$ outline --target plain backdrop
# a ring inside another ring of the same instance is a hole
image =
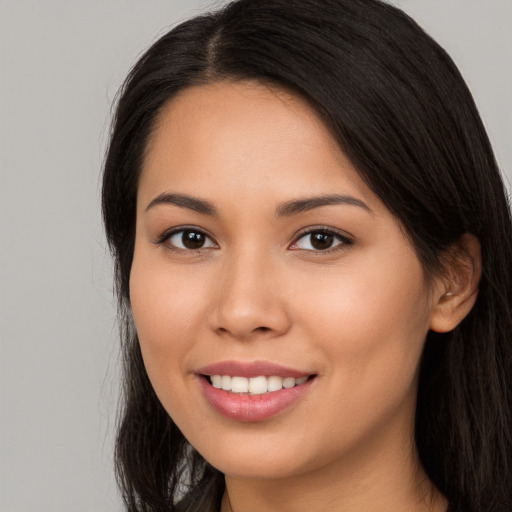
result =
[[[211,2],[199,0],[0,0],[0,382],[0,512],[101,512],[122,510],[113,478],[112,449],[118,387],[119,360],[110,261],[102,232],[99,201],[100,173],[110,118],[110,107],[120,83],[141,52],[170,26],[198,12]],[[512,180],[512,17],[512,0],[397,0],[455,59],[474,94],[504,173]]]

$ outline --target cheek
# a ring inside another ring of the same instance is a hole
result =
[[[130,295],[132,310],[144,362],[148,375],[157,394],[166,408],[173,407],[168,401],[179,400],[185,380],[193,376],[187,372],[190,366],[187,359],[191,340],[197,337],[198,319],[204,318],[205,296],[200,279],[195,279],[183,272],[168,271],[162,261],[155,261],[136,251],[130,277]]]
[[[205,288],[204,281],[196,278],[198,273],[167,271],[161,260],[157,262],[139,258],[135,255],[130,280],[130,293],[132,309],[144,363],[149,378],[156,395],[167,412],[185,435],[207,427],[197,407],[193,407],[193,402],[190,397],[190,389],[195,387],[195,376],[192,371],[191,352],[195,340],[200,339],[200,322],[205,316]]]
[[[196,319],[201,315],[205,301],[204,287],[202,281],[196,272],[192,275],[186,272],[166,267],[164,258],[154,258],[144,255],[142,249],[139,256],[136,250],[130,277],[130,296],[133,313],[139,336],[142,345],[150,345],[154,351],[163,351],[168,350],[170,345],[175,349],[179,350],[180,345],[196,324]]]
[[[305,326],[309,333],[309,337],[316,340],[316,344],[324,353],[322,359],[328,361],[325,372],[333,376],[333,385],[343,392],[343,400],[353,400],[354,410],[361,409],[361,402],[383,403],[400,398],[413,384],[429,323],[428,308],[428,293],[423,281],[423,272],[415,257],[394,261],[391,257],[384,262],[373,261],[363,264],[358,271],[343,272],[335,279],[316,279],[314,292],[302,309],[302,318],[308,320]],[[295,296],[303,296],[303,291],[297,290]]]

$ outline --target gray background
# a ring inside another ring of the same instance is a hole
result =
[[[113,476],[111,456],[118,380],[118,353],[109,258],[102,233],[99,211],[99,174],[108,132],[110,107],[119,84],[138,55],[170,25],[193,14],[210,2],[198,0],[162,0],[140,1],[116,0],[0,0],[0,411],[0,512],[101,512],[121,510]],[[448,50],[464,74],[477,101],[501,165],[509,180],[512,176],[512,103],[509,96],[512,85],[512,0],[401,0],[397,1]]]

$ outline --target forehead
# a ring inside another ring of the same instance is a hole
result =
[[[278,195],[297,195],[339,192],[331,189],[342,187],[344,193],[356,193],[368,199],[372,195],[317,113],[304,99],[285,90],[250,81],[240,82],[222,82],[191,87],[183,91],[164,106],[147,145],[140,184],[139,193],[149,197],[161,193],[167,188],[177,187],[180,192],[202,195],[220,193],[226,186],[239,188],[238,193],[249,192],[275,195],[277,200],[286,198]]]

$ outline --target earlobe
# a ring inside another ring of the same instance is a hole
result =
[[[481,252],[479,240],[473,235],[466,232],[447,252],[447,261],[443,277],[439,278],[433,300],[433,305],[431,315],[430,329],[436,332],[442,333],[451,331],[467,316],[476,302],[481,274]]]

